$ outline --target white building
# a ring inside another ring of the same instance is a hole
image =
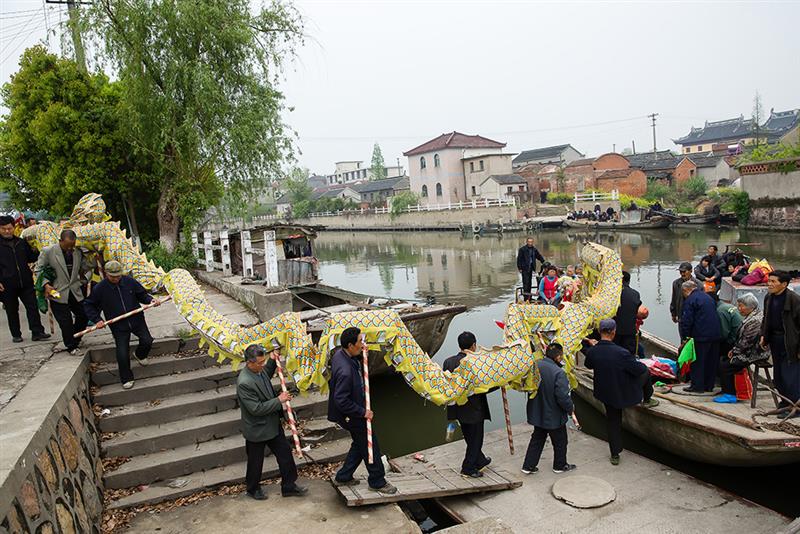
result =
[[[370,180],[374,179],[370,165],[365,166],[363,161],[359,160],[352,161],[342,161],[335,164],[336,168],[333,174],[326,175],[327,185],[352,183]],[[395,166],[389,166],[385,167],[385,174],[387,178],[404,176],[404,170],[402,166],[397,165]]]

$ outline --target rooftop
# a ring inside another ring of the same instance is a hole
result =
[[[636,171],[642,169],[632,168],[622,169],[609,170],[597,177],[597,179],[616,178],[626,178],[632,173]]]
[[[682,145],[687,145],[705,142],[710,142],[732,141],[752,137],[754,134],[754,121],[751,119],[745,119],[742,114],[738,118],[716,121],[706,121],[704,126],[699,128],[692,127],[689,134],[681,138],[672,140],[677,144]]]
[[[522,151],[518,156],[514,158],[513,163],[520,164],[530,161],[535,161],[544,159],[549,160],[559,160],[561,155],[566,149],[571,147],[570,143],[552,146]]]
[[[764,129],[769,131],[769,138],[778,138],[795,127],[800,123],[800,109],[796,109],[780,112],[775,112],[774,109],[770,111],[770,116],[764,124]]]
[[[579,159],[571,162],[566,166],[569,167],[574,167],[581,166],[590,165],[594,162],[596,158],[592,157],[588,158]]]
[[[469,135],[454,131],[450,133],[444,133],[439,136],[416,147],[404,153],[405,156],[410,156],[427,153],[433,151],[454,148],[503,148],[507,145],[478,135]]]
[[[482,182],[482,184],[489,180],[493,180],[502,185],[527,184],[527,181],[522,177],[517,174],[506,174],[504,175],[492,175]]]
[[[397,177],[393,177],[368,181],[352,185],[352,189],[360,193],[364,193],[375,192],[385,190],[393,190],[396,184],[404,178],[399,176]]]
[[[720,155],[715,155],[710,152],[706,153],[699,153],[688,155],[686,156],[699,168],[707,168],[714,167],[718,164],[720,160],[724,159],[724,156]]]

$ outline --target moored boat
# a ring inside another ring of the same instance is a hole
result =
[[[712,402],[713,397],[681,395],[678,389],[659,398],[661,404],[654,408],[633,407],[623,411],[623,428],[648,442],[672,453],[695,461],[726,466],[758,466],[791,464],[800,461],[800,427],[786,421],[780,429],[776,418],[758,417],[761,430],[745,425],[757,411],[750,408],[750,402],[739,402],[735,404],[720,404]],[[593,395],[593,372],[583,367],[581,354],[581,364],[577,372],[578,386],[575,393],[603,414],[605,408]],[[677,358],[677,347],[665,340],[643,332],[640,341],[645,347],[646,354]],[[768,410],[774,407],[771,395],[766,391],[759,391],[757,400],[760,409]],[[711,409],[741,420],[741,424],[703,410]],[[784,429],[796,428],[796,433],[785,432]],[[686,403],[695,404],[696,408],[688,407]]]
[[[573,220],[567,219],[563,221],[564,225],[570,228],[590,230],[605,229],[611,230],[636,229],[656,229],[668,227],[672,222],[668,217],[656,216],[646,220],[635,222],[626,222],[608,221],[604,222],[587,220]]]

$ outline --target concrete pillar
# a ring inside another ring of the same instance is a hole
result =
[[[241,241],[243,261],[243,277],[253,277],[253,267],[252,244],[250,230],[243,230],[241,233]]]
[[[275,231],[264,231],[264,247],[265,259],[266,275],[265,279],[267,287],[277,287],[279,283],[276,243],[275,242],[276,236]]]
[[[192,232],[191,234],[192,242],[192,252],[196,259],[199,259],[199,245],[198,236],[196,232]]]
[[[222,270],[225,276],[232,276],[232,268],[231,264],[229,240],[228,235],[228,231],[226,229],[219,231],[219,237],[221,249]]]
[[[204,235],[204,248],[206,263],[206,272],[213,272],[214,268],[213,266],[214,260],[212,244],[213,238],[213,234],[209,231],[205,231],[203,235]]]

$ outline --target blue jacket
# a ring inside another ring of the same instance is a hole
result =
[[[87,317],[96,324],[101,318],[100,313],[102,312],[106,321],[133,310],[139,308],[141,304],[148,304],[152,302],[152,298],[140,283],[129,276],[122,276],[118,284],[112,284],[106,278],[93,287],[90,296],[84,299],[83,304]],[[114,332],[121,332],[132,331],[141,326],[145,323],[144,314],[140,313],[108,326]]]
[[[361,367],[356,359],[350,357],[344,349],[340,348],[336,351],[331,359],[331,376],[329,384],[328,420],[344,426],[354,419],[361,419],[365,418],[366,408],[362,372]]]
[[[541,378],[537,395],[532,399],[528,399],[526,409],[528,423],[536,427],[546,429],[557,429],[566,424],[569,415],[573,412],[574,408],[570,393],[570,389],[567,377],[564,371],[559,365],[549,358],[545,358],[536,362]]]
[[[713,298],[699,289],[695,289],[683,302],[682,313],[679,325],[681,339],[692,338],[697,342],[713,342],[721,339],[721,330],[715,302]]]
[[[606,340],[601,340],[586,352],[585,367],[594,370],[593,381],[594,397],[602,402],[615,408],[621,409],[638,404],[643,401],[643,392],[642,375],[649,372],[645,365],[640,362],[626,349]]]

